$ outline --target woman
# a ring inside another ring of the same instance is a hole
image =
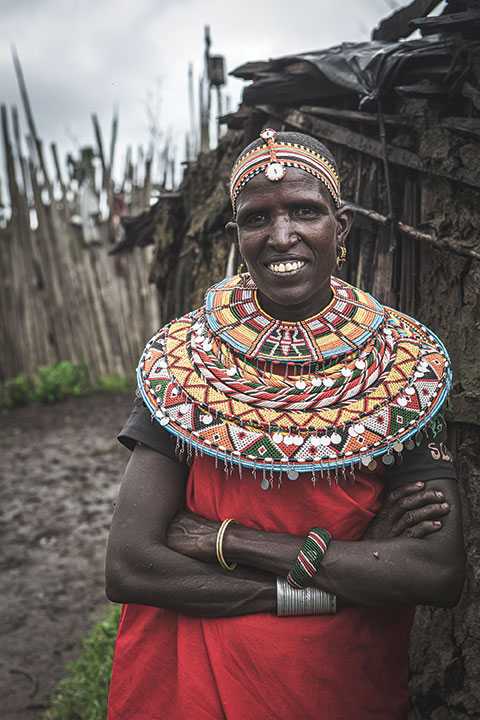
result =
[[[267,129],[236,160],[231,179],[233,218],[226,230],[237,244],[249,272],[223,281],[207,292],[203,307],[165,327],[148,343],[138,369],[140,397],[119,439],[133,450],[120,491],[107,550],[107,594],[112,600],[125,603],[117,640],[110,698],[109,720],[168,718],[317,718],[320,712],[331,720],[407,717],[407,643],[415,604],[455,605],[463,583],[464,563],[459,498],[442,420],[437,416],[450,384],[449,360],[439,340],[419,323],[378,303],[374,298],[332,277],[335,266],[346,258],[345,243],[353,217],[342,204],[335,162],[326,148],[312,137]]]

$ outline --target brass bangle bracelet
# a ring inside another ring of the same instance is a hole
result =
[[[217,534],[216,543],[216,556],[219,563],[224,569],[231,571],[235,569],[238,563],[233,563],[230,565],[226,562],[223,553],[223,538],[228,525],[232,522],[238,525],[237,521],[232,518],[228,518],[222,522]]]

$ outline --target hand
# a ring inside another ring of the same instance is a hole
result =
[[[216,562],[216,539],[220,524],[219,522],[214,522],[195,514],[187,512],[180,512],[173,519],[168,527],[167,536],[167,544],[170,549],[183,555],[205,562]]]
[[[449,511],[449,506],[442,492],[425,488],[425,482],[405,484],[387,494],[381,509],[364,534],[362,539],[369,540],[382,540],[401,536],[413,538],[422,538],[441,529],[442,525],[441,517],[447,515]]]

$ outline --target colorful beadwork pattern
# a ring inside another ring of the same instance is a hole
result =
[[[285,322],[272,318],[260,308],[256,295],[256,288],[250,276],[246,275],[246,287],[239,286],[237,277],[226,279],[207,291],[205,299],[206,317],[209,332],[242,356],[270,361],[301,363],[330,360],[341,357],[350,352],[362,350],[384,320],[384,309],[373,297],[332,277],[333,299],[321,314],[300,322]]]
[[[368,294],[332,277],[333,300],[320,314],[298,323],[275,321],[259,307],[256,287],[250,279],[245,288],[237,276],[224,280],[207,291],[204,306],[162,328],[148,343],[138,365],[138,384],[147,407],[159,423],[177,437],[177,447],[189,453],[204,453],[223,463],[226,470],[234,464],[263,474],[262,484],[273,484],[273,470],[294,479],[301,472],[312,472],[312,480],[327,471],[338,480],[338,472],[351,472],[360,464],[374,470],[377,456],[388,466],[419,431],[438,413],[446,398],[452,377],[447,353],[438,338],[421,323],[393,309],[382,306]]]

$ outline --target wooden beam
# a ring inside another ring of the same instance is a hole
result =
[[[480,90],[467,81],[465,81],[462,86],[461,92],[462,96],[470,100],[476,108],[480,110]]]
[[[329,140],[338,144],[343,145],[383,160],[382,142],[356,132],[291,108],[278,109],[275,113],[274,117],[280,118],[287,124],[295,128],[320,138]],[[409,168],[417,171],[442,177],[467,184],[476,187],[480,187],[480,179],[476,173],[466,169],[459,169],[449,174],[436,169],[425,166],[419,156],[412,152],[389,145],[387,145],[389,162]]]
[[[338,108],[324,107],[304,105],[299,108],[299,111],[321,116],[332,117],[338,119],[355,122],[364,122],[378,126],[378,117],[377,113],[370,113],[362,111],[358,111],[346,110]],[[405,119],[398,115],[384,115],[384,120],[386,124],[395,125],[409,125]]]
[[[440,125],[454,131],[471,135],[480,139],[480,118],[452,117],[448,117],[440,120]]]
[[[420,29],[423,35],[445,32],[466,31],[474,37],[480,27],[480,9],[472,8],[462,12],[446,14],[436,17],[426,17],[414,19],[409,23],[411,30]]]
[[[344,145],[375,157],[383,160],[383,154],[381,142],[351,130],[326,121],[318,119],[294,109],[286,109],[281,114],[281,118],[288,124],[299,129],[342,145]],[[424,170],[423,164],[419,157],[411,152],[388,145],[389,158],[391,162],[417,170]]]
[[[396,221],[393,226],[402,234],[415,240],[427,242],[435,246],[452,252],[463,257],[480,261],[480,252],[459,246],[445,239],[438,238],[433,235],[420,230],[400,221]],[[345,202],[346,206],[352,209],[354,213],[363,216],[376,223],[385,226],[389,223],[389,218],[373,210],[367,209],[350,202]]]
[[[410,4],[397,10],[391,15],[381,21],[378,27],[373,30],[372,35],[372,40],[393,41],[406,37],[412,32],[409,26],[410,21],[426,15],[433,10],[438,3],[438,0],[414,0]]]

